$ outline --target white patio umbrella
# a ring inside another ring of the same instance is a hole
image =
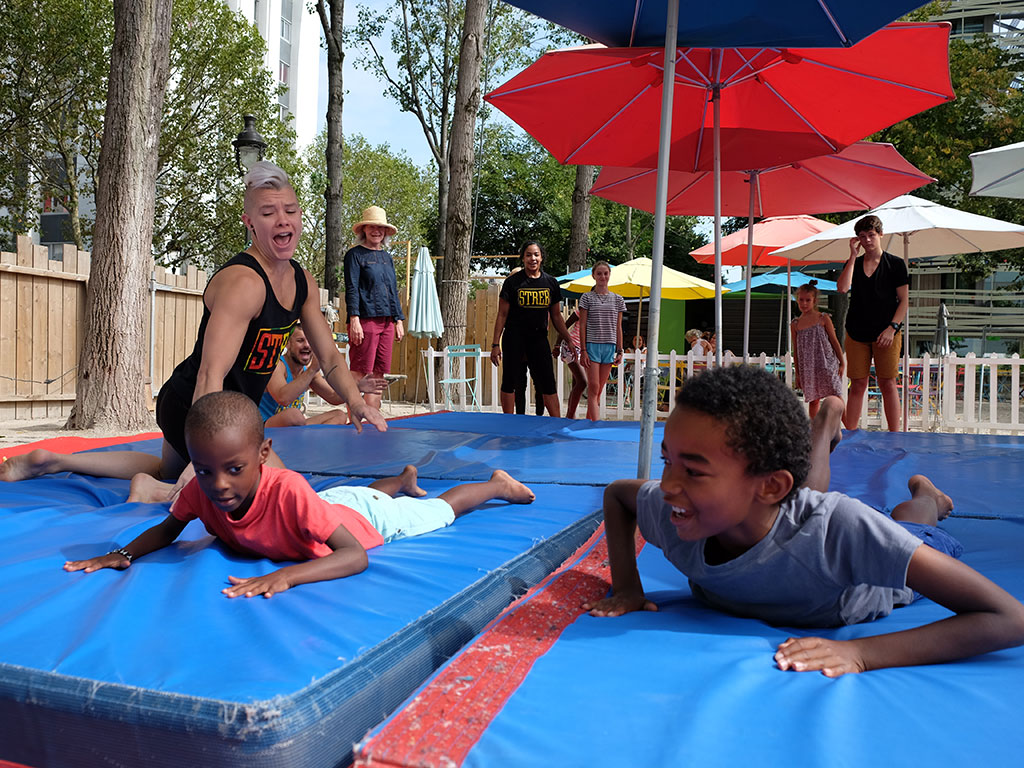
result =
[[[1024,226],[950,208],[910,195],[903,195],[870,211],[882,221],[884,233],[881,240],[882,249],[893,252],[897,242],[902,242],[902,254],[909,267],[909,259],[966,253],[977,253],[1024,247]],[[772,255],[797,261],[806,260],[844,262],[848,260],[857,218],[777,250]],[[905,431],[908,408],[906,393],[907,379],[905,375],[904,380],[903,427]],[[904,372],[908,368],[909,344],[904,343]],[[906,325],[909,330],[909,311]]]
[[[970,195],[1024,199],[1024,142],[1013,144],[971,154],[970,159],[972,163],[973,181]]]
[[[444,329],[435,279],[433,262],[426,247],[421,246],[413,272],[407,332],[416,338],[427,338],[440,337]]]

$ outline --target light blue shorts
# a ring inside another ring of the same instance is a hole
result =
[[[594,343],[587,342],[587,355],[591,362],[606,364],[613,364],[616,354],[616,344]]]
[[[416,498],[405,496],[394,498],[378,490],[363,486],[337,486],[318,492],[319,496],[329,503],[347,506],[365,517],[381,535],[386,543],[430,532],[450,525],[455,519],[454,511],[447,501],[440,498]]]

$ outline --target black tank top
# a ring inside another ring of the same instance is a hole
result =
[[[264,282],[266,297],[259,315],[250,321],[236,359],[224,378],[223,390],[242,392],[258,405],[279,359],[283,348],[297,321],[307,297],[307,283],[302,267],[295,262],[291,261],[296,283],[294,308],[286,309],[278,302],[269,279],[258,261],[248,253],[241,252],[223,265],[221,269],[235,265],[244,265],[256,271]],[[205,306],[193,352],[174,369],[167,383],[185,402],[191,403],[201,361],[205,334],[211,311]]]

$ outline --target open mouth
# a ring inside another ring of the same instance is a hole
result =
[[[293,233],[289,232],[284,232],[275,235],[273,239],[276,244],[282,247],[287,246],[291,241],[293,237]]]

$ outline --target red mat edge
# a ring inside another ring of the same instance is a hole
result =
[[[0,447],[0,454],[5,458],[23,454],[35,449],[41,448],[60,453],[72,453],[101,447],[162,437],[162,433],[157,431],[124,436],[96,437],[84,437],[71,435],[45,439],[17,446]],[[0,763],[0,768],[4,765]]]
[[[492,720],[518,688],[538,658],[548,651],[565,629],[583,613],[582,603],[605,596],[610,586],[610,571],[603,523],[563,565],[502,612],[469,645],[374,736],[358,747],[355,768],[419,768],[461,765]],[[636,533],[636,552],[641,550],[645,541]]]

